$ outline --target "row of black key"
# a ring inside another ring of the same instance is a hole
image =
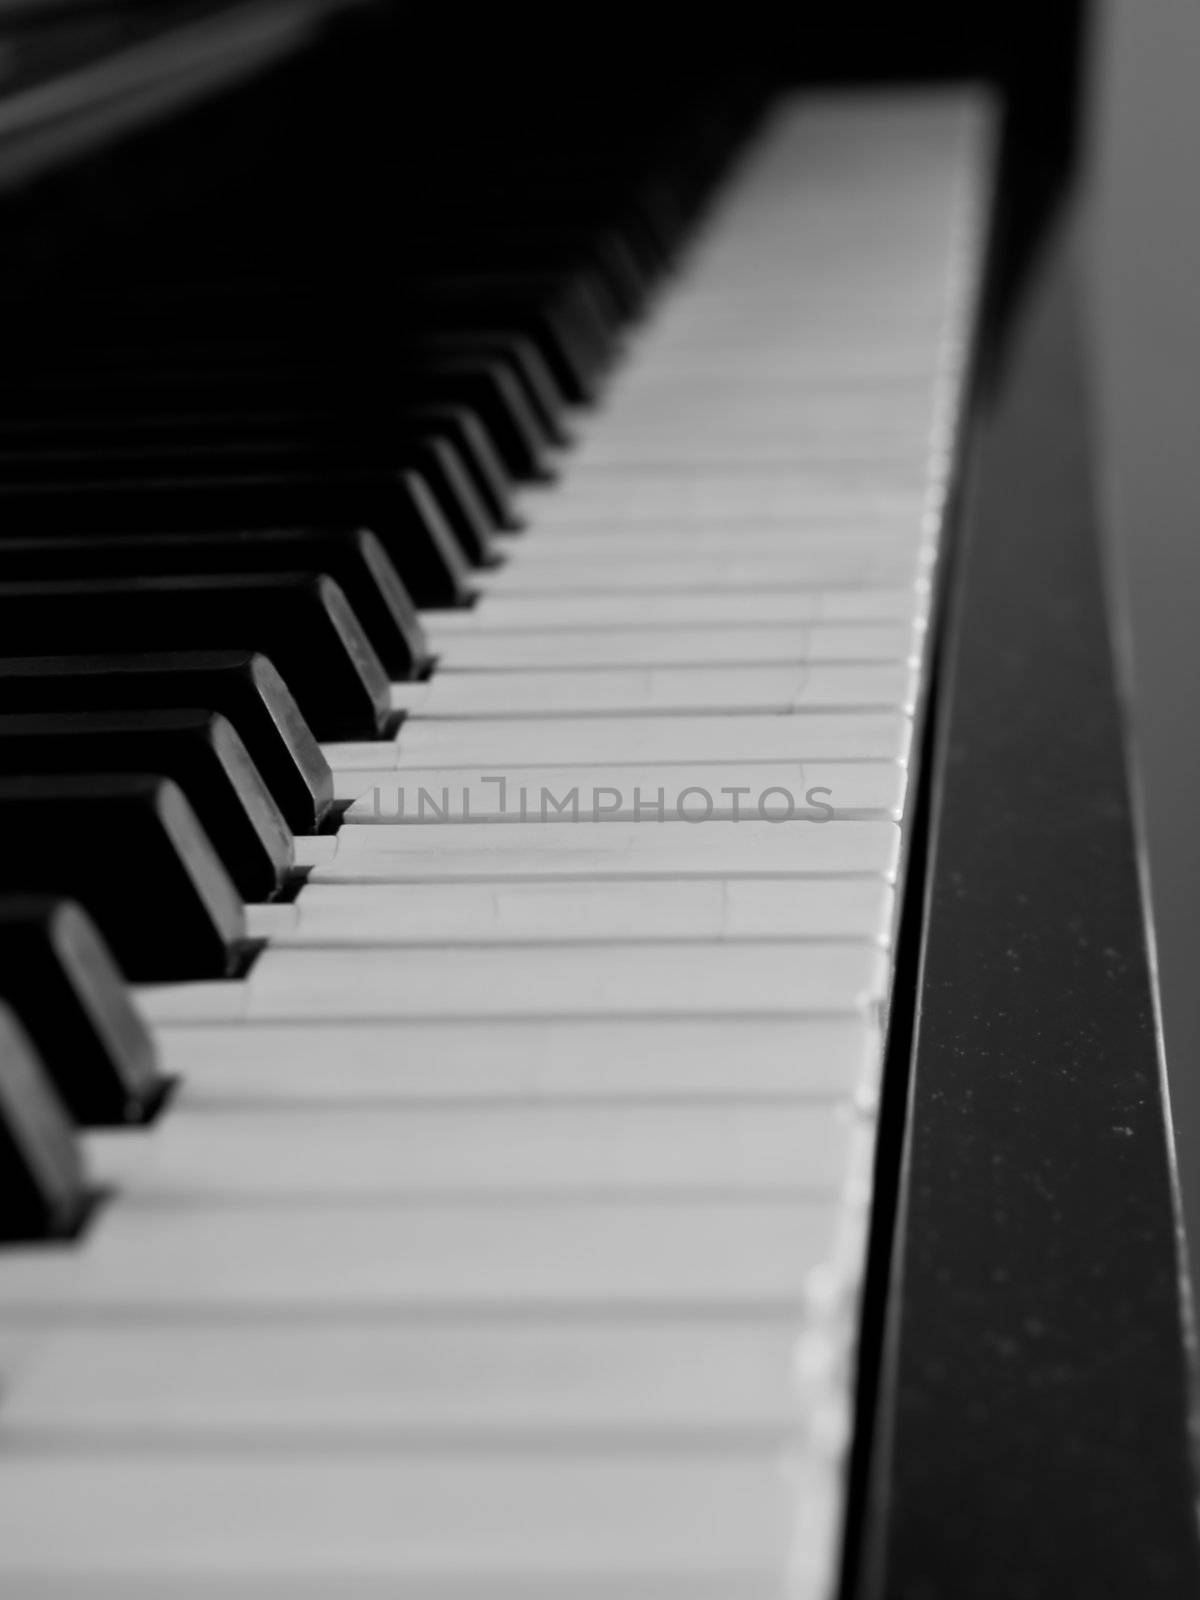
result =
[[[70,1232],[87,1212],[88,1196],[66,1125],[144,1121],[164,1103],[152,1043],[124,991],[121,975],[142,982],[232,977],[251,959],[244,905],[293,892],[294,836],[337,826],[332,777],[317,742],[394,736],[389,685],[433,670],[417,610],[471,604],[471,570],[498,561],[520,483],[546,479],[571,435],[571,408],[597,397],[627,321],[640,313],[729,144],[739,115],[670,118],[648,101],[628,107],[624,136],[598,140],[584,116],[551,143],[502,84],[477,86],[494,111],[486,150],[448,132],[430,149],[421,114],[389,93],[398,40],[348,25],[327,45],[84,175],[75,197],[56,188],[23,201],[22,232],[0,281],[11,336],[0,382],[0,818],[9,845],[0,872],[0,1231],[11,1237]]]

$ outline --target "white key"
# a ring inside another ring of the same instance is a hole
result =
[[[428,683],[392,685],[392,708],[423,718],[530,717],[740,712],[777,715],[838,708],[910,708],[916,689],[916,668],[907,662],[865,665],[818,664],[788,666],[660,667],[548,672],[469,672],[438,674]]]
[[[676,592],[642,596],[635,594],[573,594],[485,595],[473,609],[427,615],[433,635],[442,642],[461,633],[509,631],[648,628],[661,632],[681,628],[700,628],[712,633],[731,628],[766,628],[818,622],[910,624],[921,619],[927,606],[927,589],[919,585],[914,587],[789,590],[763,589],[730,593]]]
[[[295,850],[294,863],[297,868],[307,868],[332,857],[336,852],[336,843],[334,835],[298,836],[295,840]]]
[[[308,1018],[590,1017],[608,1015],[789,1015],[860,1010],[883,997],[889,969],[884,953],[873,943],[776,943],[700,944],[488,946],[322,948],[270,947],[261,955],[239,992],[246,1020],[297,1020]]]
[[[299,916],[298,907],[293,901],[283,903],[249,904],[245,907],[246,919],[246,938],[253,940],[270,940],[286,936],[294,932]],[[308,850],[297,852],[295,866],[302,867],[311,865],[315,856],[310,858]]]
[[[658,821],[710,813],[713,819],[751,820],[762,812],[771,817],[786,809],[789,796],[796,815],[820,822],[863,818],[870,814],[898,818],[906,787],[906,770],[898,763],[778,763],[727,766],[673,765],[613,768],[577,766],[523,767],[510,774],[486,774],[458,767],[430,768],[400,766],[394,774],[343,774],[335,784],[341,798],[355,797],[344,820],[369,825],[422,824],[441,821],[554,820],[560,815],[542,793],[558,797],[577,788],[581,814],[599,821]]]
[[[875,465],[887,458],[886,445],[901,438],[919,454],[923,425],[936,402],[936,353],[945,313],[941,304],[925,308],[909,296],[885,299],[855,295],[817,300],[792,294],[775,296],[771,311],[788,316],[801,361],[807,345],[822,354],[840,337],[848,358],[887,345],[890,353],[925,342],[925,372],[908,382],[876,386],[851,363],[839,382],[830,386],[798,365],[791,373],[776,365],[776,383],[753,384],[763,346],[765,292],[756,306],[694,284],[684,286],[652,333],[654,366],[646,359],[651,340],[641,347],[641,360],[583,433],[584,440],[707,440],[713,447],[705,466],[752,461],[756,429],[773,439],[797,433],[809,446],[779,458],[792,471],[812,460],[842,459],[854,447]],[[730,371],[725,384],[699,385],[672,360],[690,344],[695,353],[730,353]],[[887,325],[898,317],[912,319],[898,339]],[[854,333],[844,324],[861,322]]]
[[[759,876],[777,879],[788,876],[863,874],[891,877],[896,867],[900,830],[889,821],[732,821],[712,823],[685,821],[592,824],[581,811],[579,821],[520,827],[504,822],[433,828],[345,824],[335,837],[335,855],[314,867],[310,881],[419,881],[521,878],[641,878],[650,881],[684,877]],[[785,817],[789,796],[773,796],[764,806],[769,815]]]
[[[634,426],[597,430],[582,439],[572,464],[602,466],[625,470],[645,465],[675,464],[684,469],[713,459],[767,465],[797,461],[830,462],[905,463],[923,451],[929,442],[925,417],[916,422],[899,419],[891,426],[844,430],[835,428],[817,429],[807,436],[783,417],[761,426],[722,427],[719,413],[714,409],[710,428],[666,427],[652,431]]]
[[[242,1019],[246,1008],[244,983],[213,980],[131,986],[131,993],[139,1012],[151,1027],[175,1022],[198,1023],[225,1023]]]
[[[477,1195],[481,1197],[690,1195],[696,1198],[779,1193],[809,1198],[840,1193],[846,1180],[848,1147],[856,1126],[849,1109],[820,1102],[760,1105],[655,1105],[646,1102],[630,1105],[368,1107],[263,1113],[209,1111],[180,1105],[151,1137],[104,1131],[86,1135],[96,1175],[119,1190],[123,1204],[242,1203],[420,1199]],[[132,1160],[120,1146],[144,1145]]]
[[[500,549],[523,561],[528,551],[548,559],[603,559],[619,553],[631,560],[741,555],[796,554],[803,550],[936,543],[936,524],[929,519],[922,504],[899,499],[893,503],[822,501],[811,508],[799,501],[788,514],[758,517],[736,512],[723,519],[683,521],[668,515],[637,518],[610,516],[600,524],[557,517],[557,497],[542,502],[534,495],[526,526],[500,535]]]
[[[19,1444],[130,1438],[207,1441],[311,1437],[420,1442],[431,1437],[463,1441],[579,1434],[608,1439],[657,1433],[702,1437],[720,1429],[778,1437],[795,1425],[798,1395],[794,1366],[796,1323],[792,1316],[573,1321],[480,1319],[331,1321],[320,1316],[306,1320],[147,1324],[138,1320],[62,1330],[48,1336],[19,1369],[6,1364],[0,1435],[9,1451]]]
[[[339,1106],[485,1101],[572,1101],[871,1097],[878,1071],[880,1042],[877,1020],[865,1014],[834,1017],[592,1018],[583,1026],[578,1019],[388,1022],[167,1026],[156,1029],[163,1070],[181,1076],[176,1103],[210,1107]]]
[[[920,647],[922,632],[914,626],[887,626],[848,628],[764,625],[751,628],[607,629],[517,632],[509,630],[440,633],[436,628],[431,632],[431,647],[438,653],[438,674],[471,671],[555,670],[565,668],[746,665],[752,663],[907,662]]]
[[[774,1448],[734,1449],[646,1454],[639,1450],[537,1454],[497,1451],[475,1457],[359,1454],[321,1448],[178,1458],[150,1451],[72,1456],[17,1454],[0,1462],[0,1580],[15,1600],[210,1600],[214,1595],[321,1600],[340,1592],[361,1600],[423,1600],[451,1579],[456,1600],[678,1600],[776,1600],[798,1560],[814,1564],[814,1539],[798,1537],[798,1517],[822,1507],[821,1534],[828,1540],[832,1524],[817,1470],[802,1457],[781,1461]]]
[[[935,543],[921,516],[910,515],[887,526],[864,526],[857,520],[846,519],[844,525],[806,527],[788,523],[680,530],[664,525],[643,530],[576,531],[565,536],[551,522],[505,538],[500,550],[524,570],[543,565],[583,565],[636,570],[643,565],[678,561],[683,569],[697,561],[755,560],[800,565],[810,555],[822,561],[834,554],[850,552],[862,556],[933,548]]]
[[[852,549],[773,556],[732,556],[643,562],[628,566],[608,561],[534,564],[527,569],[519,562],[473,575],[472,583],[483,595],[630,593],[708,591],[753,591],[773,588],[807,590],[843,586],[871,588],[902,586],[916,582],[928,569],[928,559],[920,549],[865,551]]]
[[[362,747],[374,754],[374,762],[350,763],[356,771],[376,771],[400,766],[474,767],[477,771],[516,775],[517,767],[656,763],[735,764],[744,762],[869,760],[906,761],[911,737],[911,720],[899,712],[798,713],[793,716],[744,714],[566,719],[415,719],[402,725],[397,740]],[[331,765],[341,768],[341,748],[325,746]]]
[[[348,1026],[361,1019],[534,1018],[623,1016],[828,1014],[858,1010],[884,997],[888,967],[885,952],[873,943],[779,940],[711,943],[508,944],[352,946],[279,944],[264,953],[245,982],[140,986],[133,993],[143,1015],[154,1025],[342,1019]]]
[[[322,745],[322,752],[334,772],[378,770],[385,762],[393,765],[399,753],[393,740],[373,740],[369,741],[330,741]]]
[[[782,1315],[801,1306],[809,1274],[832,1254],[841,1220],[835,1197],[770,1199],[611,1199],[455,1200],[397,1201],[161,1207],[115,1203],[82,1250],[24,1250],[8,1253],[0,1280],[0,1310],[6,1318],[77,1318],[137,1311],[360,1314],[496,1308],[531,1311],[740,1308]]]
[[[590,883],[583,889],[575,882],[347,884],[309,883],[295,904],[275,909],[292,913],[285,928],[278,918],[272,937],[277,949],[297,945],[334,945],[631,941],[661,940],[728,941],[743,939],[888,939],[892,925],[894,890],[881,878],[774,880],[715,879],[658,883],[650,896],[641,883],[621,880]]]
[[[776,521],[791,522],[800,517],[816,521],[828,516],[919,515],[924,504],[924,482],[920,465],[903,470],[893,465],[857,472],[812,466],[806,470],[758,463],[748,467],[695,464],[686,469],[643,467],[624,474],[572,461],[571,472],[553,489],[525,488],[521,499],[534,523],[552,518],[555,527],[573,523],[604,527],[645,524],[686,526]]]

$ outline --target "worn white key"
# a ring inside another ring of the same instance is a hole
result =
[[[155,1439],[209,1443],[269,1438],[410,1442],[587,1436],[608,1440],[653,1434],[705,1438],[717,1430],[779,1438],[795,1426],[800,1396],[794,1366],[796,1319],[785,1317],[553,1320],[480,1319],[332,1321],[328,1319],[148,1324],[138,1320],[61,1329],[15,1367],[6,1362],[0,1436],[9,1451],[21,1445]]]
[[[802,624],[788,627],[762,625],[751,628],[625,628],[521,632],[478,628],[473,632],[431,630],[431,644],[438,656],[438,674],[472,670],[489,672],[573,668],[742,665],[754,663],[904,662],[915,656],[923,633],[915,625],[864,627],[807,627]]]
[[[391,691],[393,710],[407,711],[413,718],[451,718],[619,715],[623,716],[734,712],[780,715],[810,710],[894,707],[908,709],[916,692],[916,667],[908,661],[865,665],[814,664],[779,666],[659,667],[538,672],[469,672],[438,674],[428,683],[394,684]]]
[[[604,945],[390,947],[339,948],[271,947],[264,952],[241,988],[241,1014],[250,1021],[322,1018],[548,1017],[622,1015],[785,1015],[857,1011],[883,998],[889,970],[885,954],[875,943],[772,943]]]
[[[642,1104],[628,1105],[368,1107],[277,1112],[220,1112],[180,1106],[151,1138],[104,1130],[86,1136],[97,1177],[119,1189],[123,1204],[212,1203],[414,1199],[467,1196],[661,1195],[836,1195],[844,1187],[855,1122],[848,1108],[821,1102],[762,1105]],[[131,1161],[120,1146],[141,1142],[147,1149]]]
[[[879,1028],[871,1014],[847,1014],[834,1017],[590,1018],[588,1022],[510,1019],[372,1022],[361,1019],[326,1023],[162,1026],[155,1031],[163,1069],[180,1077],[177,1102],[218,1108],[317,1105],[379,1105],[473,1101],[571,1101],[871,1097],[879,1067]]]
[[[772,1199],[614,1199],[448,1200],[181,1206],[115,1204],[82,1251],[29,1250],[9,1253],[0,1280],[0,1312],[7,1318],[78,1318],[115,1312],[350,1313],[480,1309],[571,1310],[737,1307],[772,1313],[798,1310],[809,1274],[830,1256],[840,1223],[840,1205],[834,1197],[788,1197]]]
[[[364,747],[374,753],[374,762],[351,763],[359,771],[385,770],[394,766],[466,766],[486,773],[513,774],[522,766],[677,763],[718,764],[783,761],[907,760],[911,737],[911,720],[901,711],[888,712],[798,713],[793,716],[742,714],[680,716],[519,719],[415,719],[402,725],[397,740]],[[325,746],[332,764],[342,765],[339,747]]]
[[[579,766],[523,767],[509,774],[489,774],[458,767],[428,768],[400,766],[394,774],[344,774],[336,783],[340,798],[355,797],[344,819],[350,823],[419,825],[450,821],[552,821],[581,815],[598,821],[661,821],[699,816],[740,821],[780,814],[790,800],[794,814],[820,823],[876,815],[898,818],[906,786],[905,769],[898,763],[778,763],[739,764],[736,768],[690,764],[612,768]],[[556,807],[563,794],[578,792],[578,804],[561,813]]]
[[[504,822],[421,828],[345,824],[334,838],[335,854],[312,869],[313,882],[358,877],[365,881],[419,881],[521,878],[641,878],[647,881],[685,877],[756,876],[769,877],[860,874],[889,877],[895,872],[899,842],[899,828],[887,821],[681,821],[592,824],[581,812],[580,821],[520,827]],[[787,793],[762,802],[768,816],[786,818]]]
[[[275,946],[470,943],[645,940],[723,941],[777,938],[853,938],[885,940],[891,932],[894,890],[883,878],[772,880],[713,879],[657,883],[651,896],[635,881],[566,882],[347,884],[309,883],[295,904],[277,909],[291,913],[286,928],[278,918],[272,937]]]

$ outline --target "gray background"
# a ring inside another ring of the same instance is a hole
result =
[[[1154,907],[1165,1040],[1193,1281],[1200,1285],[1200,0],[1107,0],[1098,7],[1092,57],[1091,177],[1088,223],[1091,329],[1110,586],[1128,692]]]

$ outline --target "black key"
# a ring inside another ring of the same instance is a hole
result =
[[[126,976],[135,981],[170,981],[228,976],[239,959],[245,937],[244,909],[224,866],[179,787],[167,778],[103,774],[0,779],[0,828],[7,846],[0,858],[0,892],[49,894],[77,900],[94,920]]]
[[[118,1125],[145,1121],[161,1103],[167,1082],[158,1071],[155,1047],[147,1028],[130,1001],[123,978],[95,926],[79,906],[68,900],[31,896],[0,896],[0,999],[13,1009],[39,1052],[46,1071],[73,1120],[83,1125]]]
[[[515,221],[509,206],[492,215],[476,201],[467,209],[452,196],[437,215],[437,225],[423,237],[405,236],[405,258],[441,272],[467,267],[495,271],[501,263],[510,270],[559,272],[565,281],[579,275],[595,295],[602,296],[611,318],[629,319],[636,315],[649,291],[646,273],[617,228],[591,226],[562,228],[557,220],[562,214],[555,208],[555,223]],[[560,207],[565,196],[554,197]],[[433,220],[426,212],[426,227]]]
[[[50,535],[21,540],[0,539],[0,582],[26,581],[69,575],[74,579],[288,572],[327,574],[339,584],[393,682],[419,677],[429,664],[429,653],[417,614],[394,568],[374,535],[364,530],[263,530],[246,533],[167,534],[118,537],[101,534],[61,537]]]
[[[459,547],[473,565],[491,565],[498,554],[492,540],[493,530],[505,525],[503,518],[491,512],[466,460],[450,437],[431,434],[410,448],[412,463],[436,504]]]
[[[187,798],[243,900],[268,900],[283,885],[294,858],[293,838],[280,811],[232,725],[219,713],[196,709],[8,715],[0,717],[0,761],[5,772],[18,776],[103,772],[143,773],[174,780]]]
[[[333,775],[310,729],[278,672],[266,657],[246,650],[135,655],[28,657],[0,658],[0,714],[167,709],[188,704],[223,713],[236,729],[294,833],[315,834],[332,814],[334,796]]]
[[[475,413],[486,428],[508,470],[518,478],[543,479],[550,475],[549,447],[552,442],[525,390],[519,372],[505,355],[447,355],[435,371],[406,383],[402,379],[394,387],[386,380],[377,387],[386,407],[389,395],[402,394],[414,401],[466,406]]]
[[[13,459],[22,454],[43,464],[73,452],[111,453],[175,443],[188,447],[210,442],[245,451],[266,443],[277,449],[333,453],[417,473],[426,485],[461,550],[473,564],[485,563],[492,557],[491,536],[506,520],[488,509],[486,486],[476,482],[479,469],[471,458],[482,446],[489,459],[482,471],[495,471],[495,458],[485,435],[471,417],[473,431],[468,436],[455,420],[418,407],[388,417],[269,409],[256,411],[243,408],[236,411],[141,413],[124,417],[104,413],[65,416],[58,410],[0,418],[0,452]],[[510,489],[502,475],[502,495]]]
[[[566,422],[566,403],[540,351],[532,340],[500,330],[480,330],[472,333],[438,333],[430,337],[430,347],[447,352],[458,352],[462,359],[483,358],[501,362],[514,380],[545,441],[563,447],[571,442],[572,434]]]
[[[283,312],[293,326],[292,348],[306,354],[316,348],[319,333],[345,359],[363,363],[369,356],[394,370],[412,364],[413,350],[433,329],[459,337],[497,332],[527,340],[538,352],[562,397],[574,404],[595,399],[603,373],[616,351],[616,330],[609,303],[586,274],[563,278],[544,273],[439,273],[432,279],[403,262],[380,270],[372,281],[362,274],[363,311],[349,314],[338,299],[332,337],[324,330],[331,316],[329,288],[317,292],[311,282],[286,282],[274,272],[266,288],[260,281],[227,287],[225,281],[185,281],[137,291],[137,316],[130,322],[128,288],[115,298],[84,297],[79,306],[84,328],[119,327],[133,349],[143,342],[134,337],[136,326],[159,323],[166,337],[185,318],[192,341],[197,337],[197,321],[208,314],[227,324],[237,317],[254,332],[286,298]],[[80,369],[80,351],[56,303],[56,321],[49,329],[37,329],[38,349],[45,354],[65,347],[65,364]]]
[[[485,430],[471,411],[462,407],[440,407],[431,405],[420,412],[435,430],[443,431],[458,453],[460,461],[487,513],[497,528],[514,529],[521,525],[512,500],[512,480]]]
[[[321,527],[368,526],[379,538],[416,606],[449,607],[465,604],[469,597],[466,561],[423,481],[416,474],[372,469],[310,472],[299,469],[270,471],[224,465],[218,473],[193,460],[173,473],[167,460],[113,452],[84,460],[73,473],[62,460],[29,480],[0,479],[0,538],[99,531],[119,535]]]
[[[319,740],[368,739],[382,735],[392,720],[388,679],[341,590],[332,579],[301,574],[278,574],[235,578],[203,577],[0,584],[0,654],[12,656],[154,652],[223,649],[261,651],[275,664]]]
[[[516,275],[504,280],[489,279],[486,297],[480,294],[479,281],[468,278],[444,279],[426,297],[445,314],[460,322],[475,321],[477,325],[510,327],[530,337],[540,349],[563,393],[574,403],[596,399],[604,372],[615,353],[612,324],[587,283],[580,279],[568,281],[549,277]]]
[[[54,332],[67,361],[105,361],[191,347],[207,351],[278,344],[290,351],[323,354],[331,348],[358,360],[381,358],[399,367],[416,353],[442,350],[450,340],[460,349],[480,350],[490,337],[528,345],[551,380],[558,414],[566,397],[556,370],[571,359],[571,351],[586,348],[594,361],[608,353],[625,310],[619,304],[629,277],[619,248],[591,247],[617,267],[610,273],[605,262],[564,264],[561,271],[528,255],[525,264],[498,277],[496,260],[465,261],[460,244],[446,251],[413,249],[419,243],[408,233],[402,273],[388,284],[372,283],[360,303],[313,294],[311,286],[276,284],[274,294],[247,284],[241,292],[211,293],[209,284],[197,285],[185,305],[154,297],[85,296]],[[485,242],[491,246],[500,237],[494,233]]]
[[[383,393],[414,395],[443,391],[449,381],[463,399],[463,362],[505,370],[523,399],[506,421],[493,390],[485,401],[489,421],[506,428],[515,419],[527,436],[520,452],[533,448],[521,470],[534,470],[536,456],[549,442],[563,442],[566,403],[580,397],[576,372],[580,356],[591,371],[601,368],[616,349],[617,324],[602,288],[581,276],[575,287],[568,336],[540,306],[532,317],[508,292],[498,302],[488,293],[487,280],[462,279],[466,294],[484,289],[483,303],[454,305],[444,316],[426,301],[424,321],[414,327],[401,307],[398,319],[377,305],[356,313],[309,296],[289,301],[281,324],[272,299],[257,293],[233,304],[213,301],[203,289],[174,316],[129,315],[127,304],[82,305],[83,325],[57,327],[43,340],[35,381],[40,388],[92,382],[97,373],[105,372],[123,389],[185,373],[297,373],[306,384],[321,372],[330,393],[343,393],[342,381],[355,377]]]
[[[194,364],[185,364],[183,356],[139,366],[54,369],[50,364],[36,369],[19,388],[0,395],[0,412],[21,411],[27,406],[52,404],[65,410],[111,408],[114,412],[143,410],[154,405],[176,410],[215,405],[234,410],[240,404],[281,404],[288,400],[328,405],[331,393],[353,395],[353,404],[382,412],[417,402],[465,406],[477,413],[509,470],[520,478],[542,478],[549,471],[548,440],[514,373],[505,359],[448,355],[427,366],[377,373],[362,370],[348,361],[324,366],[287,364],[250,352],[223,365],[196,357]]]
[[[422,325],[469,329],[506,329],[530,339],[542,355],[561,392],[574,404],[596,398],[602,377],[614,353],[612,326],[586,283],[580,279],[566,280],[540,275],[440,275],[433,281],[404,273],[403,267],[389,276],[388,288],[392,304],[402,307],[401,316],[420,319]]]
[[[649,292],[651,277],[619,227],[597,225],[594,212],[583,225],[561,226],[561,218],[570,216],[569,195],[555,195],[548,209],[541,209],[527,221],[515,216],[510,202],[492,211],[474,195],[467,206],[454,193],[439,197],[436,213],[423,212],[428,233],[415,239],[410,232],[405,235],[405,259],[437,270],[430,277],[469,265],[494,272],[502,262],[509,270],[557,270],[568,280],[574,272],[582,274],[595,292],[602,292],[613,315],[626,319],[637,315]],[[547,225],[547,214],[556,219]]]
[[[90,1199],[81,1153],[65,1108],[53,1089],[32,1040],[7,1005],[0,1003],[0,1237],[8,1242],[67,1237],[76,1231],[89,1209]]]

